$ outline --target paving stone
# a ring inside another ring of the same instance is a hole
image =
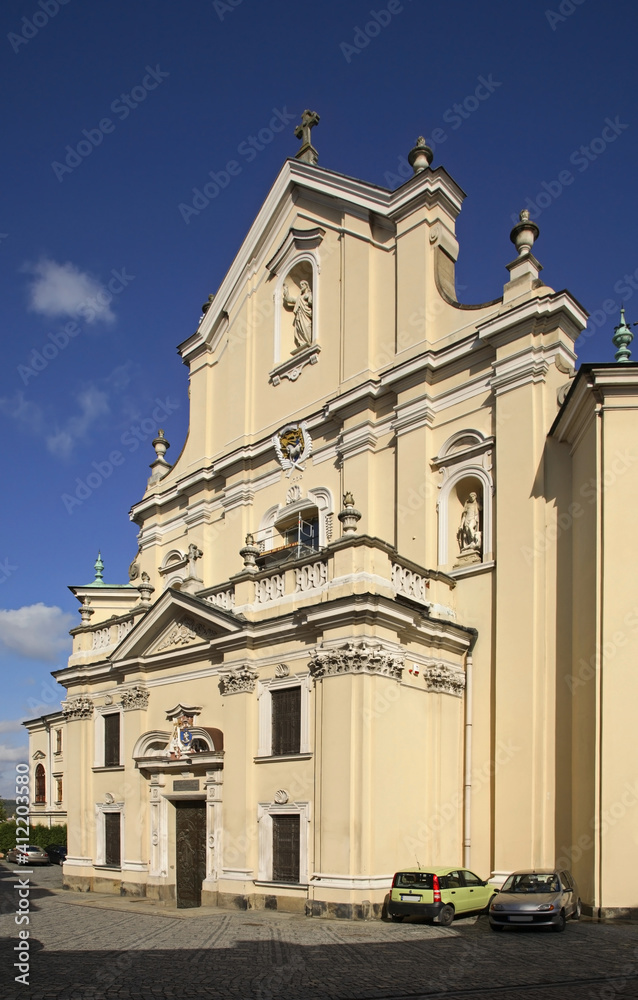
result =
[[[457,919],[449,929],[414,921],[400,923],[334,921],[268,911],[231,911],[207,909],[177,911],[117,897],[63,892],[60,868],[45,868],[34,872],[30,932],[30,989],[14,982],[12,964],[19,929],[14,922],[13,885],[18,872],[11,866],[0,865],[0,952],[2,956],[0,997],[9,1000],[27,995],[34,1000],[191,1000],[244,999],[267,1000],[460,1000],[634,1000],[638,997],[638,928],[629,924],[570,923],[563,934],[517,930],[494,935],[485,916]]]

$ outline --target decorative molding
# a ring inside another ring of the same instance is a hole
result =
[[[110,627],[107,627],[95,630],[92,634],[92,650],[101,649],[107,647],[111,644],[110,635]]]
[[[92,717],[94,706],[93,701],[87,696],[79,696],[62,702],[62,710],[66,721],[71,721],[77,719],[84,719]]]
[[[286,677],[290,676],[290,669],[288,664],[282,662],[276,665],[275,670],[275,674],[277,678]]]
[[[326,233],[322,228],[316,227],[308,230],[303,230],[291,228],[279,248],[271,259],[266,263],[266,268],[273,276],[277,274],[283,269],[287,270],[300,253],[311,250],[315,250],[321,243]]]
[[[315,681],[330,676],[359,673],[378,674],[400,681],[404,665],[404,659],[402,655],[386,650],[379,644],[364,640],[358,643],[350,642],[340,647],[318,647],[308,664],[310,673]]]
[[[117,624],[117,643],[121,642],[124,637],[131,631],[135,624],[134,618],[128,621]]]
[[[284,596],[285,588],[285,574],[276,574],[271,577],[262,579],[254,582],[255,594],[255,604],[264,604],[275,600]]]
[[[273,368],[269,374],[269,383],[274,386],[278,386],[283,378],[287,378],[294,383],[300,376],[305,366],[308,365],[313,366],[318,362],[321,349],[317,342],[313,344],[302,350],[278,364]]]
[[[429,604],[427,597],[428,580],[424,577],[409,570],[397,563],[392,564],[392,584],[396,592],[424,604]]]
[[[162,642],[157,646],[155,651],[158,652],[170,647],[183,646],[189,645],[201,640],[207,641],[215,637],[216,632],[205,624],[188,617],[183,617],[179,623],[174,624]]]
[[[147,689],[141,685],[134,686],[121,692],[121,703],[124,711],[129,711],[141,709],[146,709],[148,705],[149,693]]]
[[[274,804],[282,805],[287,804],[290,798],[288,791],[284,789],[280,789],[275,792],[273,799]]]
[[[229,589],[208,595],[205,600],[211,604],[226,610],[232,610],[235,604],[235,593],[234,588],[229,588]]]
[[[220,671],[220,676],[221,692],[223,696],[241,693],[254,693],[259,671],[247,664],[242,664],[241,666],[229,669],[224,671]]]
[[[423,675],[426,685],[427,690],[431,692],[449,694],[453,695],[457,697],[461,697],[465,688],[465,675],[460,671],[455,670],[441,662],[433,665],[428,665],[423,668]]]
[[[36,750],[34,754],[32,755],[32,759],[38,761],[44,759],[45,759],[46,755],[43,751],[40,750]]]
[[[416,400],[409,400],[394,407],[395,418],[392,422],[392,428],[398,437],[423,427],[431,427],[434,421],[435,413],[430,396],[426,395]]]
[[[315,589],[327,584],[328,576],[328,569],[327,562],[315,562],[295,569],[295,578],[296,580],[295,593],[300,593]]]

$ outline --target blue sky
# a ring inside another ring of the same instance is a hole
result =
[[[142,495],[154,455],[150,443],[160,424],[172,445],[167,458],[178,455],[188,427],[187,374],[174,348],[197,328],[201,304],[218,286],[285,158],[297,151],[294,127],[306,107],[322,116],[312,136],[323,166],[392,188],[403,182],[407,154],[419,133],[434,141],[434,165],[443,165],[468,194],[457,228],[461,250],[457,274],[461,301],[485,301],[500,294],[514,250],[508,238],[514,215],[527,205],[542,231],[535,248],[549,286],[569,289],[594,317],[579,345],[580,361],[612,361],[616,312],[624,299],[629,320],[638,320],[638,259],[635,232],[638,135],[636,61],[627,42],[635,33],[638,16],[631,0],[526,0],[454,0],[434,5],[421,0],[292,2],[245,0],[90,0],[5,0],[0,11],[3,160],[2,206],[0,210],[0,316],[4,361],[0,375],[0,418],[4,461],[3,528],[0,546],[0,665],[4,698],[0,722],[1,794],[11,794],[14,762],[26,754],[19,720],[55,710],[63,693],[49,676],[66,661],[69,628],[79,623],[76,601],[66,587],[91,582],[98,547],[102,551],[107,582],[124,582],[137,545],[128,510]],[[213,171],[219,191],[194,213],[188,210]],[[68,502],[96,469],[103,481],[79,503]],[[109,454],[116,449],[125,459],[109,472]]]

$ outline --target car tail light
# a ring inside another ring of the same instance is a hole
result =
[[[434,896],[433,901],[436,903],[441,901],[441,896],[439,879],[437,875],[433,875],[433,886]]]

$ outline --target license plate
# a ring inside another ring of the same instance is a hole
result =
[[[534,918],[530,915],[512,915],[509,919],[513,922],[532,922]]]
[[[421,902],[421,896],[417,895],[409,894],[411,895],[401,894],[401,901],[416,902]]]

